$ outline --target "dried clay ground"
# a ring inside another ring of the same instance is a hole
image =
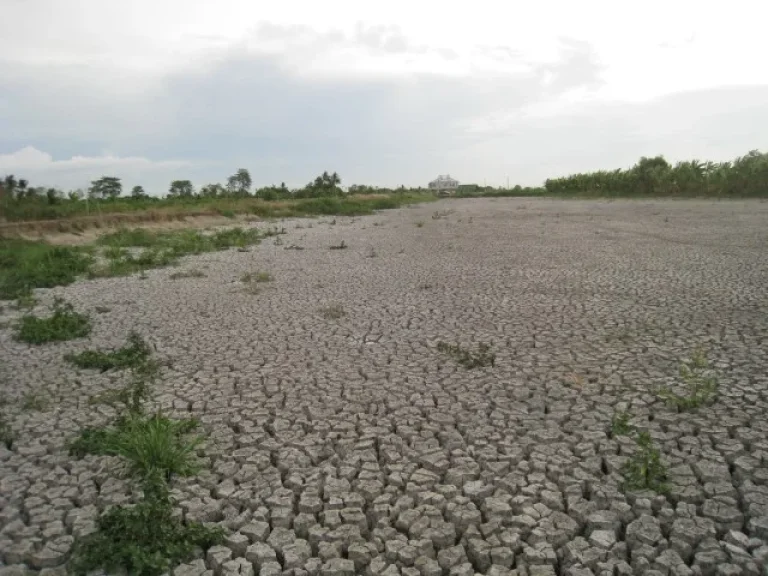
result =
[[[49,400],[48,411],[15,410],[10,418],[18,438],[12,452],[0,447],[0,567],[0,575],[20,574],[22,565],[59,575],[73,538],[91,529],[100,509],[130,500],[130,485],[108,473],[102,459],[73,460],[62,447],[81,427],[106,419],[107,408],[89,405],[88,398],[119,383],[122,375],[78,370],[62,360],[65,353],[123,344],[130,330],[138,330],[164,364],[155,400],[174,416],[199,416],[208,434],[205,473],[174,484],[179,507],[187,518],[221,523],[229,532],[223,545],[177,570],[175,574],[474,575],[764,574],[768,548],[768,203],[728,201],[574,201],[511,199],[449,200],[357,218],[286,220],[286,235],[268,238],[248,252],[234,250],[186,258],[180,267],[147,271],[146,277],[100,279],[37,293],[43,306],[59,295],[93,316],[95,327],[89,339],[33,347],[14,341],[11,328],[0,330],[0,385],[12,402],[32,393]],[[611,435],[611,416],[626,409],[637,427],[650,432],[668,470],[667,495],[623,490],[621,464],[634,449],[632,440]],[[715,404],[681,413],[656,398],[657,387],[677,383],[679,362],[698,346],[706,350],[720,387]],[[468,370],[436,347],[440,341],[473,349],[487,342],[496,364]],[[274,279],[249,290],[239,279],[253,272],[268,272]],[[170,279],[172,272],[198,268],[206,276]],[[11,321],[18,313],[7,308],[0,320]]]

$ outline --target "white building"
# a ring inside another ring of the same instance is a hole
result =
[[[439,192],[442,191],[448,191],[453,192],[457,189],[459,185],[459,181],[456,180],[447,175],[440,175],[433,181],[429,182],[428,187],[431,190]]]

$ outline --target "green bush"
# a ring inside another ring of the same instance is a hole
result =
[[[84,337],[91,333],[92,326],[88,316],[74,311],[73,306],[58,298],[54,301],[52,316],[42,319],[32,315],[26,315],[22,317],[17,329],[16,340],[33,344],[41,344],[56,341],[64,341]]]
[[[644,431],[638,433],[636,437],[636,450],[623,467],[622,471],[624,476],[624,488],[631,490],[650,490],[660,493],[668,491],[666,468],[661,461],[661,455],[659,451],[653,444],[650,434]]]

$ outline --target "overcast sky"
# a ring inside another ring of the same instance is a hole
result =
[[[672,161],[691,158],[723,160],[768,147],[768,35],[764,32],[768,3],[760,0],[722,2],[677,0],[634,2],[572,0],[439,2],[410,0],[367,2],[352,0],[258,2],[247,0],[0,0],[0,174],[13,173],[38,185],[76,188],[103,174],[122,176],[126,188],[140,183],[151,193],[165,193],[171,178],[189,178],[197,185],[224,180],[239,167],[248,167],[256,184],[302,185],[324,170],[340,172],[344,184],[420,185],[445,172],[464,182],[535,185],[546,178],[581,171],[631,166],[641,155],[663,154]]]

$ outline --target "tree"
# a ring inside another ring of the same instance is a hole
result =
[[[138,185],[137,185],[132,188],[131,193],[131,197],[135,199],[147,198],[148,196],[142,186]]]
[[[204,186],[200,189],[199,194],[202,197],[214,197],[223,196],[226,191],[222,185],[217,183],[212,183]]]
[[[3,187],[4,191],[8,196],[10,198],[14,198],[17,186],[17,181],[14,175],[6,175],[3,180]]]
[[[94,198],[108,199],[115,198],[121,195],[122,191],[122,184],[119,177],[104,176],[91,182],[91,186],[89,189],[89,197]]]
[[[190,197],[194,195],[194,186],[190,180],[176,180],[171,183],[169,190],[168,197]]]
[[[54,188],[48,188],[46,191],[46,195],[48,203],[52,205],[53,204],[57,204],[64,194]]]
[[[75,202],[80,200],[85,196],[84,192],[80,189],[76,189],[76,190],[69,191],[67,195],[69,200],[71,201],[75,201]]]
[[[249,171],[244,168],[239,168],[236,173],[228,178],[227,187],[228,193],[240,196],[245,196],[249,195],[250,189],[252,184],[252,180]]]

